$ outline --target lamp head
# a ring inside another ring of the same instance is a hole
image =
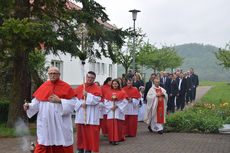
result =
[[[132,16],[134,21],[135,21],[137,17],[137,13],[141,11],[139,10],[134,9],[132,10],[128,11],[131,12],[132,12]]]

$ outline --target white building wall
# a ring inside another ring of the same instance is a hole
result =
[[[46,56],[46,66],[52,66],[53,63],[56,67],[55,63],[59,66],[58,62],[60,65],[61,79],[69,84],[74,88],[79,85],[82,84],[83,80],[83,76],[81,71],[80,62],[79,58],[71,58],[70,54],[65,54],[67,55],[61,54],[58,55],[60,56],[56,56],[52,54]],[[95,72],[96,73],[96,77],[95,81],[97,81],[102,85],[105,79],[109,76],[113,78],[117,78],[117,64],[113,64],[111,60],[112,59],[106,58],[102,56],[102,59],[96,59],[96,63],[95,68],[93,66],[95,63],[90,63],[87,61],[86,60],[85,69],[85,73],[86,73],[91,70]],[[112,67],[112,71],[111,68],[109,71],[109,67]],[[103,67],[104,65],[104,69]]]

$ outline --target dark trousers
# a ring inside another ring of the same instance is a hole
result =
[[[191,94],[191,90],[187,90],[186,94],[185,95],[187,105],[190,100],[191,103],[192,99]]]
[[[168,107],[168,111],[169,111],[173,113],[175,112],[175,106],[174,102],[175,96],[169,96]]]
[[[194,99],[192,100],[195,100],[196,96],[196,86],[194,89]]]
[[[184,109],[185,103],[185,94],[181,95],[179,95],[176,102],[177,108],[177,110],[181,109],[182,111]]]

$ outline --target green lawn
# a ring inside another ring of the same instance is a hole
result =
[[[201,82],[200,85],[203,86],[212,86],[212,87],[208,92],[208,93],[203,96],[200,101],[201,102],[213,104],[218,104],[226,102],[230,102],[230,84],[229,86],[228,82],[213,82],[207,81],[205,82]]]

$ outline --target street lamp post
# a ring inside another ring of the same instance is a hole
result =
[[[134,28],[133,42],[133,73],[135,73],[135,35],[136,37],[135,30],[135,21],[137,17],[137,13],[141,11],[139,10],[134,9],[129,11],[130,12],[132,12],[132,17],[134,22],[134,26],[133,24]]]

